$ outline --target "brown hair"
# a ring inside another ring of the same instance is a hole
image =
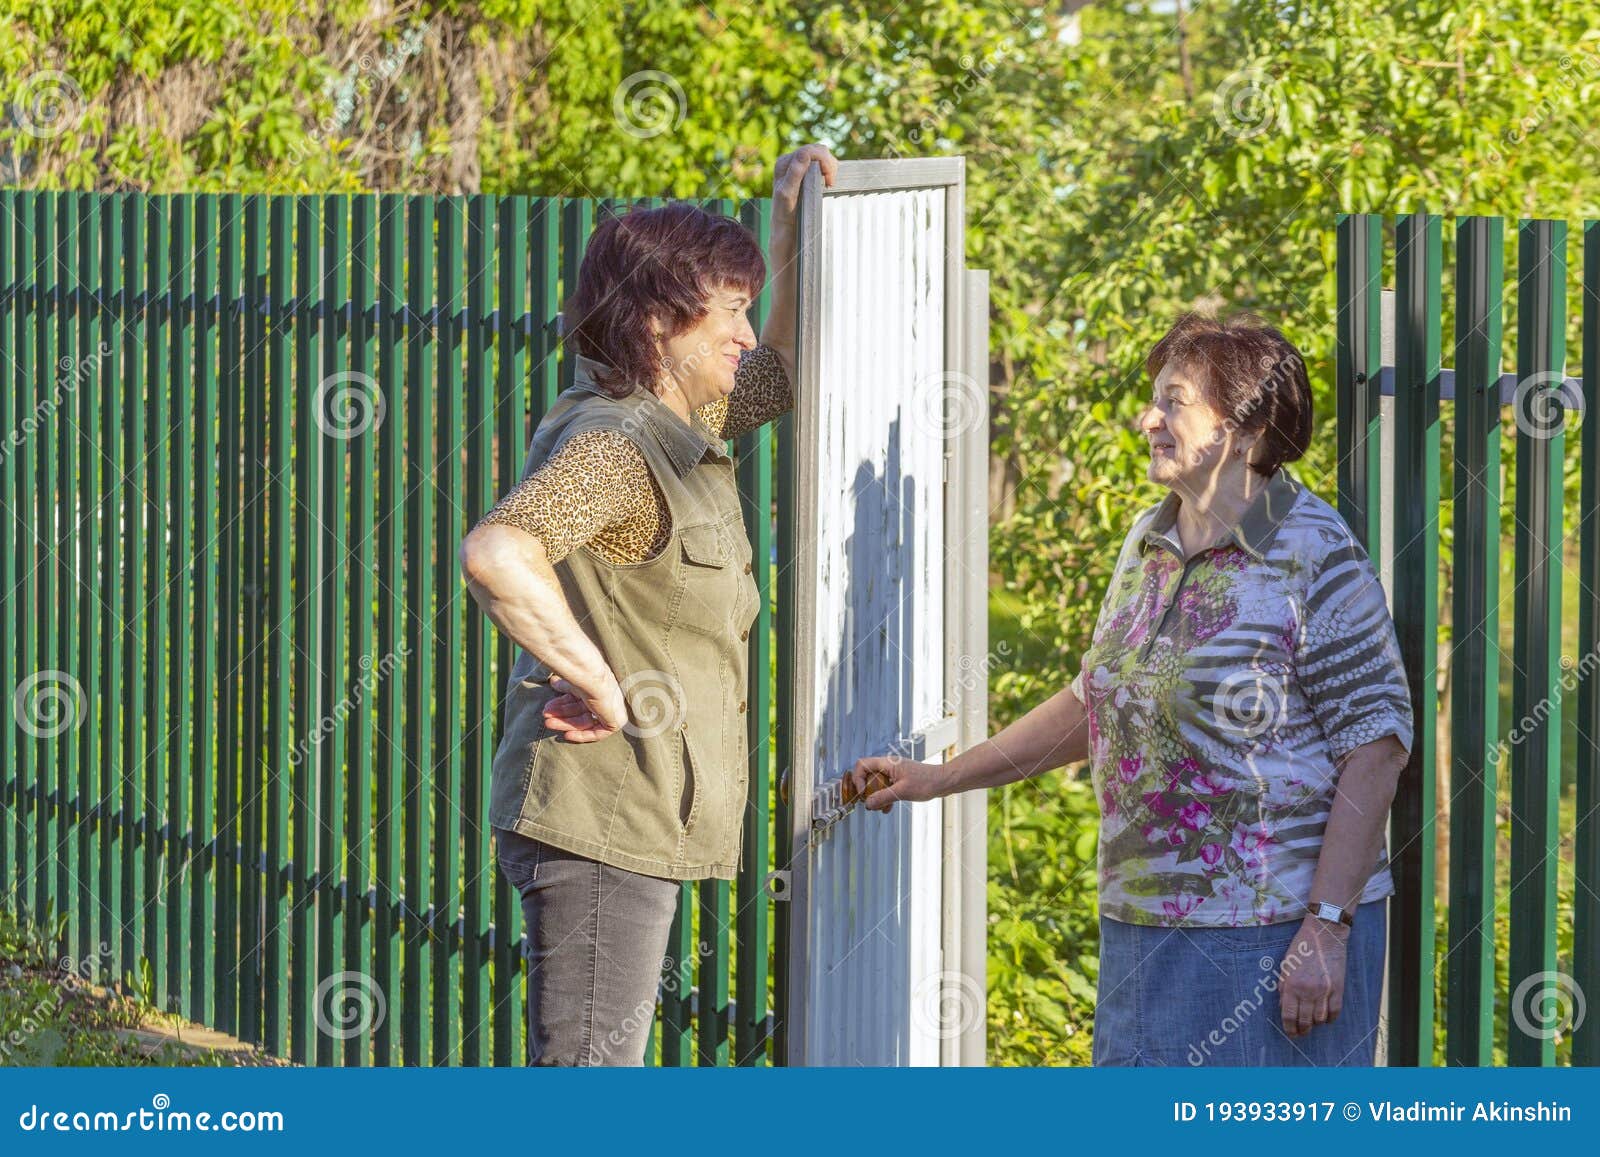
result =
[[[614,396],[623,397],[639,387],[650,388],[658,376],[661,353],[648,325],[653,315],[673,337],[704,319],[711,295],[724,286],[754,298],[765,282],[766,263],[754,235],[737,220],[683,202],[606,217],[593,231],[576,280],[563,308],[563,342],[575,343],[578,352],[611,368],[596,375],[598,383]]]
[[[1192,312],[1182,316],[1148,353],[1144,366],[1153,381],[1169,362],[1195,373],[1204,398],[1232,429],[1259,434],[1258,448],[1250,464],[1259,473],[1270,478],[1282,463],[1298,460],[1310,445],[1313,416],[1311,391],[1304,359],[1296,347],[1277,329],[1250,315],[1238,315],[1225,320]]]

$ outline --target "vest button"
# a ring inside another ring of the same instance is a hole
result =
[[[740,637],[741,641],[747,641],[749,636],[749,632],[747,628],[746,630],[741,631]]]
[[[748,574],[752,573],[752,567],[750,563],[745,563],[743,569],[743,573]]]
[[[746,711],[746,701],[741,701],[738,706],[738,712],[742,714]]]

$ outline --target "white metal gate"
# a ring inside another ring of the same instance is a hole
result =
[[[832,188],[825,189],[815,167],[803,186],[800,210],[799,403],[797,407],[796,621],[791,806],[793,844],[787,1042],[787,1063],[832,1065],[981,1064],[984,1056],[984,793],[895,808],[888,816],[840,807],[840,778],[862,756],[892,751],[935,763],[984,737],[986,725],[987,417],[987,275],[963,267],[964,160],[956,158],[841,163]]]

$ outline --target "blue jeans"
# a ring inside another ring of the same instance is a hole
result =
[[[1307,1035],[1290,1039],[1283,1031],[1278,994],[1280,970],[1302,920],[1234,928],[1176,928],[1136,925],[1101,917],[1100,965],[1093,1042],[1094,1065],[1201,1066],[1369,1066],[1373,1064],[1386,948],[1386,898],[1358,905],[1348,940],[1342,1010],[1331,1023],[1315,1025]]]

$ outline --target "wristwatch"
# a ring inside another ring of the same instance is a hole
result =
[[[1349,927],[1353,927],[1353,915],[1347,910],[1335,904],[1327,902],[1317,902],[1310,905],[1310,914],[1319,919],[1334,923],[1339,923]]]

